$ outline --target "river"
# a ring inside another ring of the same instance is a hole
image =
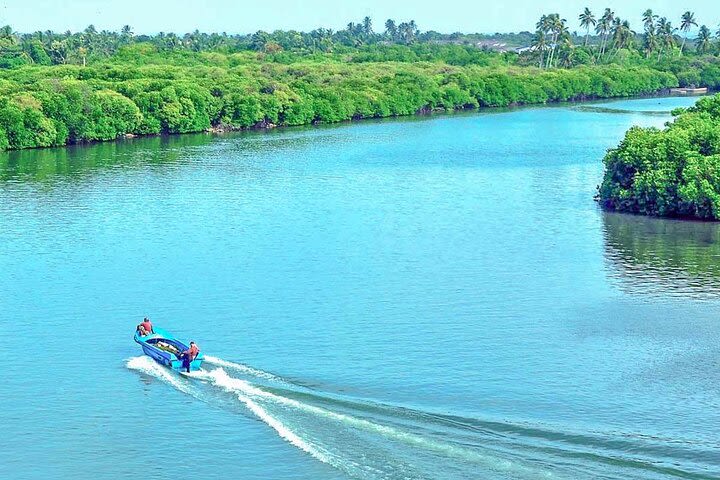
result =
[[[103,144],[0,154],[0,329],[4,351],[0,419],[6,438],[0,453],[0,479],[58,478],[437,479],[720,478],[720,224],[642,218],[601,212],[593,198],[603,173],[601,159],[631,125],[662,126],[672,108],[692,104],[691,98],[652,98],[579,105],[561,105],[233,134],[143,138]],[[141,356],[131,334],[144,315],[184,339],[194,339],[209,358],[197,378],[180,377]]]

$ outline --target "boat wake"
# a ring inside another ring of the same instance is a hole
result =
[[[211,404],[239,406],[270,427],[285,441],[322,462],[332,466],[353,478],[374,479],[408,479],[437,478],[440,471],[442,478],[503,478],[526,479],[549,478],[712,478],[699,472],[690,472],[656,462],[652,458],[668,458],[663,445],[641,444],[633,439],[606,438],[599,434],[570,434],[529,426],[439,414],[316,391],[270,373],[243,364],[206,356],[205,364],[207,368],[183,377],[157,364],[148,356],[129,358],[127,367],[156,378],[197,399]],[[717,451],[708,445],[708,455]],[[697,455],[697,450],[685,454]]]

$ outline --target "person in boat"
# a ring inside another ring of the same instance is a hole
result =
[[[199,349],[195,343],[191,340],[189,348],[186,351],[182,352],[181,357],[183,360],[183,369],[184,367],[189,374],[190,371],[190,365],[192,361],[196,358],[199,353]]]
[[[145,317],[142,323],[138,325],[137,329],[141,337],[142,336],[146,336],[150,334],[154,333],[153,326],[149,318]]]

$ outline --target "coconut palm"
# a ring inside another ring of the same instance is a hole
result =
[[[619,32],[622,26],[622,21],[619,17],[615,17],[612,22],[610,30],[609,35],[612,39],[612,45],[616,47],[618,43]]]
[[[643,48],[646,54],[646,58],[648,58],[658,49],[660,45],[658,36],[654,29],[646,31],[644,38]]]
[[[409,45],[414,42],[417,32],[417,28],[414,20],[412,20],[408,23],[402,22],[398,27],[398,34],[404,43]]]
[[[373,33],[372,26],[372,21],[370,17],[366,15],[363,20],[362,27],[363,25],[363,32],[368,38]]]
[[[613,38],[613,43],[617,53],[620,49],[629,48],[632,44],[635,34],[632,30],[628,21],[626,20],[622,21],[618,18],[614,21]]]
[[[555,53],[557,49],[559,40],[567,34],[566,20],[560,18],[559,14],[552,14],[548,15],[543,15],[537,25],[539,30],[550,36],[550,52],[546,60],[545,66],[548,68],[552,66],[555,59]]]
[[[539,67],[542,68],[544,59],[545,51],[547,48],[547,37],[545,32],[541,30],[537,30],[534,36],[531,44],[531,48],[535,51],[539,52],[540,56],[539,61]]]
[[[417,35],[419,32],[419,30],[415,21],[416,20],[410,20],[410,22],[408,24],[410,28],[412,31],[413,37]]]
[[[584,46],[587,46],[588,42],[590,27],[596,27],[597,21],[594,15],[589,8],[586,7],[583,12],[579,16],[580,26],[586,29],[586,33],[585,37]]]
[[[397,37],[398,30],[395,21],[391,19],[387,19],[385,23],[386,34],[391,40],[395,40]]]
[[[674,34],[676,30],[669,21],[665,17],[661,17],[657,23],[656,32],[659,42],[660,48],[658,54],[658,60],[662,55],[663,52],[666,48],[671,51],[675,44],[675,39]]]
[[[659,16],[655,15],[651,9],[647,9],[643,14],[643,24],[646,32],[655,31],[655,21]]]
[[[601,36],[601,43],[598,58],[602,57],[605,51],[608,36],[610,33],[615,16],[613,12],[608,8],[606,8],[604,13],[597,23],[595,30],[597,34]]]
[[[706,53],[710,49],[711,43],[711,34],[710,29],[705,25],[701,25],[698,35],[695,42],[698,53]]]
[[[644,37],[643,48],[646,54],[646,58],[649,58],[652,53],[659,48],[659,41],[656,32],[656,26],[655,24],[658,17],[651,9],[647,9],[643,14],[642,18],[644,27]]]
[[[684,46],[686,42],[688,33],[687,33],[692,27],[698,25],[695,19],[694,12],[686,11],[681,18],[680,30],[685,33],[681,47],[680,54],[684,53],[683,52]]]
[[[569,68],[573,66],[576,56],[576,49],[572,42],[572,38],[569,33],[566,27],[561,36],[562,41],[560,50],[558,51],[558,55],[559,63],[562,67]]]

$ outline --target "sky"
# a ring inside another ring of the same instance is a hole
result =
[[[715,32],[720,26],[720,0],[641,0],[606,1],[546,0],[541,2],[529,0],[500,1],[462,0],[431,1],[421,0],[211,0],[0,0],[0,24],[9,24],[18,32],[28,32],[40,30],[79,31],[92,24],[99,30],[117,30],[127,23],[137,33],[153,34],[161,31],[183,33],[198,29],[205,32],[250,33],[260,30],[292,29],[308,31],[318,27],[341,29],[350,21],[358,21],[367,15],[373,19],[376,30],[381,31],[386,18],[392,18],[399,22],[414,19],[421,30],[436,30],[442,32],[487,33],[531,30],[542,13],[558,13],[569,21],[570,30],[578,29],[577,16],[587,5],[599,16],[606,6],[611,8],[620,16],[629,20],[640,31],[642,13],[647,7],[678,24],[680,15],[687,10],[695,11],[699,24],[706,24]]]

